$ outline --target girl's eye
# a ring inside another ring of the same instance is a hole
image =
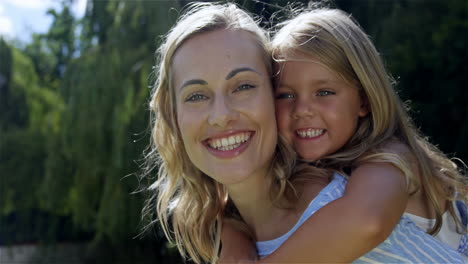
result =
[[[322,90],[317,92],[317,96],[324,96],[333,95],[336,93],[331,91],[326,90]]]
[[[195,93],[190,95],[185,99],[184,103],[185,102],[196,102],[207,99],[208,97],[202,94],[198,93]]]
[[[295,95],[291,93],[279,93],[276,95],[276,99],[291,99],[295,98]]]
[[[243,84],[239,86],[233,91],[236,92],[245,90],[249,90],[255,88],[255,86],[250,84]]]

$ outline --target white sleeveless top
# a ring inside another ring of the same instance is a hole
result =
[[[456,250],[458,249],[463,236],[462,234],[457,233],[457,228],[455,220],[448,211],[443,214],[442,218],[443,222],[440,230],[434,237],[438,240],[448,245]],[[435,219],[429,219],[412,214],[408,213],[404,213],[404,215],[408,216],[415,224],[426,232],[432,228],[435,224]],[[461,219],[460,215],[458,210],[455,210],[459,219]],[[455,209],[457,207],[454,205]]]

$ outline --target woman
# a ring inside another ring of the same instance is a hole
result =
[[[159,164],[159,178],[151,187],[157,192],[144,209],[150,214],[155,200],[159,219],[167,237],[174,240],[183,256],[189,255],[196,263],[216,260],[220,242],[221,218],[234,220],[239,226],[252,231],[252,236],[260,240],[271,239],[292,227],[307,204],[293,199],[291,185],[288,180],[293,163],[294,154],[277,141],[277,132],[274,111],[274,101],[271,83],[271,61],[266,34],[248,14],[231,4],[223,5],[199,4],[192,6],[168,34],[165,42],[160,48],[160,65],[158,69],[158,77],[151,103],[154,119],[152,138],[152,150],[148,156],[149,167]],[[293,210],[287,209],[293,203],[299,205]],[[323,186],[328,181],[324,177]],[[173,232],[169,231],[171,225]]]

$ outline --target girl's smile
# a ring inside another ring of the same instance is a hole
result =
[[[296,132],[296,136],[300,139],[306,139],[304,140],[311,139],[316,139],[324,134],[326,131],[327,130],[323,129],[305,128],[300,128],[302,129],[298,129],[294,132]]]
[[[358,88],[350,84],[314,58],[304,54],[296,54],[302,60],[288,60],[280,64],[280,73],[278,79],[278,85],[275,92],[276,96],[276,113],[279,131],[293,147],[301,158],[314,161],[335,152],[345,145],[355,132],[360,117],[364,117],[368,112],[362,101]]]

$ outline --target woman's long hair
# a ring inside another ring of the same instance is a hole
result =
[[[260,48],[260,52],[271,76],[271,55],[269,45],[269,39],[266,33],[249,14],[232,4],[220,4],[199,3],[190,5],[175,25],[165,37],[164,42],[157,51],[156,81],[150,102],[152,127],[151,144],[146,153],[145,171],[141,174],[143,178],[151,178],[152,171],[158,168],[158,178],[148,189],[151,194],[143,210],[143,216],[153,217],[156,210],[158,219],[167,238],[176,244],[183,257],[189,256],[195,263],[216,261],[220,245],[221,218],[232,219],[248,230],[229,198],[225,188],[199,170],[190,160],[185,149],[177,123],[177,114],[175,110],[173,89],[171,81],[172,71],[171,61],[178,48],[187,40],[196,35],[217,30],[240,30],[249,32]],[[280,139],[270,167],[270,174],[272,178],[271,195],[273,200],[286,194],[290,188],[289,179],[294,162],[294,154]]]

